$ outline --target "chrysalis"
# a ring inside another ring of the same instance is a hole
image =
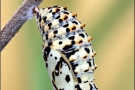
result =
[[[67,7],[55,6],[52,7],[42,8],[40,9],[36,7],[34,11],[34,13],[43,41],[43,50],[42,48],[43,55],[46,65],[47,70],[51,80],[52,84],[54,90],[95,90],[99,89],[95,86],[94,81],[95,79],[93,75],[94,71],[95,70],[97,66],[94,62],[94,57],[97,53],[93,50],[91,42],[92,38],[84,31],[85,24],[84,24],[77,20],[77,14],[72,14],[69,10],[68,12]]]

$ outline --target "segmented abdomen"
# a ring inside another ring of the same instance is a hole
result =
[[[84,30],[85,24],[83,24],[79,21],[76,19],[77,15],[78,14],[72,14],[72,13],[68,11],[66,7],[56,6],[52,7],[51,7],[39,9],[39,13],[36,13],[36,18],[38,25],[40,31],[44,42],[43,41],[43,46],[46,47],[48,46],[52,48],[60,51],[66,56],[70,63],[72,67],[72,69],[78,81],[78,84],[74,85],[77,90],[97,90],[97,88],[93,82],[94,81],[94,77],[93,75],[94,71],[96,68],[96,66],[94,62],[94,57],[96,54],[96,53],[93,49],[91,43],[92,37],[89,36]]]

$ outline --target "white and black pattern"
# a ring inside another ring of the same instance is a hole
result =
[[[53,87],[54,90],[97,90],[99,89],[95,86],[94,81],[95,79],[93,75],[94,71],[97,67],[95,63],[94,62],[94,57],[97,53],[93,50],[91,42],[92,38],[84,31],[85,24],[83,24],[79,21],[77,19],[77,14],[73,14],[69,11],[68,11],[66,7],[56,6],[52,6],[54,7],[40,8],[42,9],[36,8],[34,13],[43,41],[43,55],[49,75],[51,79]]]

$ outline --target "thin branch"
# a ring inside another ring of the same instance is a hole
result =
[[[23,3],[13,16],[4,27],[0,32],[0,53],[3,49],[15,35],[26,21],[32,18],[33,18],[33,11],[34,7],[38,6],[43,0],[25,0]]]

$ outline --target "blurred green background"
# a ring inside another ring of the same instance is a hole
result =
[[[79,14],[78,15],[77,19],[86,24],[85,30],[89,33],[89,35],[93,37],[93,41],[92,42],[94,50],[98,53],[95,57],[95,61],[98,66],[97,70],[95,72],[95,78],[96,78],[95,82],[99,89],[100,90],[134,90],[134,0],[44,0],[40,6],[41,7],[45,7],[57,5],[63,6],[67,6],[69,11]],[[15,36],[1,53],[1,82],[2,90],[52,90],[51,84],[49,80],[49,77],[45,68],[44,60],[43,60],[41,51],[42,47],[42,42],[41,37],[36,25],[35,18],[26,22],[21,29]],[[1,0],[1,29],[8,21],[21,4],[22,4],[23,0]]]

